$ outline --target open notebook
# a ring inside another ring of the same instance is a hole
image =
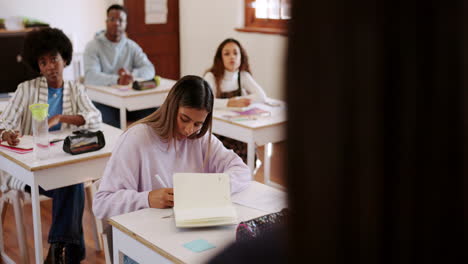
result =
[[[0,149],[8,150],[14,152],[21,154],[25,154],[33,151],[34,144],[34,140],[33,136],[29,135],[24,135],[20,137],[19,136],[20,141],[18,145],[14,146],[10,146],[7,141],[4,141],[0,142]],[[49,141],[52,147],[55,143],[64,139],[64,135],[61,135],[49,134]]]
[[[230,190],[230,182],[229,175],[222,173],[176,173],[174,176],[174,214],[177,227],[197,227],[223,225],[237,224],[237,215],[234,207],[231,201]]]

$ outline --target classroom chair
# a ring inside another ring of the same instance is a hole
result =
[[[1,215],[0,220],[0,251],[3,257],[9,259],[4,250],[3,229],[3,224],[9,203],[13,206],[18,243],[20,255],[20,263],[29,263],[29,257],[24,226],[23,213],[23,205],[31,202],[31,198],[30,194],[21,190],[7,188],[4,180],[6,173],[0,170],[0,191],[1,195],[0,200],[0,211]],[[93,187],[93,183],[85,183],[85,189],[86,201],[85,210],[88,210],[91,215],[93,215],[92,211]],[[102,247],[102,243],[99,238],[97,226],[95,220],[91,226],[96,248],[99,252]],[[51,198],[41,195],[40,198],[40,202]]]
[[[112,232],[112,226],[108,223],[107,219],[99,219],[95,217],[96,227],[97,227],[97,231],[100,235],[100,238],[102,243],[102,247],[104,251],[105,259],[106,264],[112,264],[113,262],[113,255]],[[99,189],[100,182],[101,180],[99,179],[93,183],[90,189],[93,196],[94,196],[95,192]]]

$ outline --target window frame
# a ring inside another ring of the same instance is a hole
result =
[[[287,35],[287,30],[290,19],[270,19],[256,18],[255,13],[255,9],[252,4],[256,1],[254,0],[244,0],[244,27],[240,28],[236,28],[237,31],[246,32],[264,33],[269,34],[274,34]]]

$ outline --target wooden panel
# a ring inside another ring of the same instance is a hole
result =
[[[168,18],[166,24],[145,24],[145,19],[144,0],[128,0],[124,2],[129,14],[128,21],[127,31],[133,34],[151,34],[155,32],[162,33],[174,33],[179,31],[179,0],[168,0]]]
[[[156,35],[137,35],[131,39],[135,41],[140,45],[147,55],[152,54],[174,54],[174,45],[178,45],[179,39],[172,34],[158,34]]]
[[[0,31],[0,83],[2,84],[0,87],[0,93],[14,92],[16,89],[18,84],[22,82],[39,76],[39,74],[33,71],[21,61],[21,56],[25,37],[28,31],[17,31],[13,32],[5,31]]]
[[[157,75],[167,78],[176,79],[180,79],[180,62],[179,23],[179,5],[178,0],[172,0],[168,1],[168,15],[166,24],[145,24],[145,15],[144,0],[128,0],[124,2],[128,12],[128,21],[127,32],[128,36],[139,44],[148,56],[148,57],[155,67]]]
[[[162,55],[157,55],[149,56],[149,58],[153,63],[154,65],[156,70],[156,74],[161,76],[165,78],[176,80],[179,79],[180,74],[179,69],[179,63],[175,63],[176,59],[175,60],[174,55],[168,55],[160,54]]]

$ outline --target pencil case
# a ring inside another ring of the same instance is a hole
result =
[[[73,131],[73,135],[67,136],[64,141],[63,148],[65,152],[73,155],[85,153],[95,151],[102,149],[105,145],[105,140],[104,135],[101,130],[94,132],[86,130]]]
[[[247,241],[252,240],[269,232],[274,228],[281,224],[285,222],[288,214],[288,209],[284,207],[281,211],[269,214],[246,221],[243,221],[239,223],[236,229],[236,242]]]
[[[134,81],[132,85],[132,88],[136,90],[144,90],[156,88],[159,84],[159,76],[156,76],[155,78],[143,81]]]

